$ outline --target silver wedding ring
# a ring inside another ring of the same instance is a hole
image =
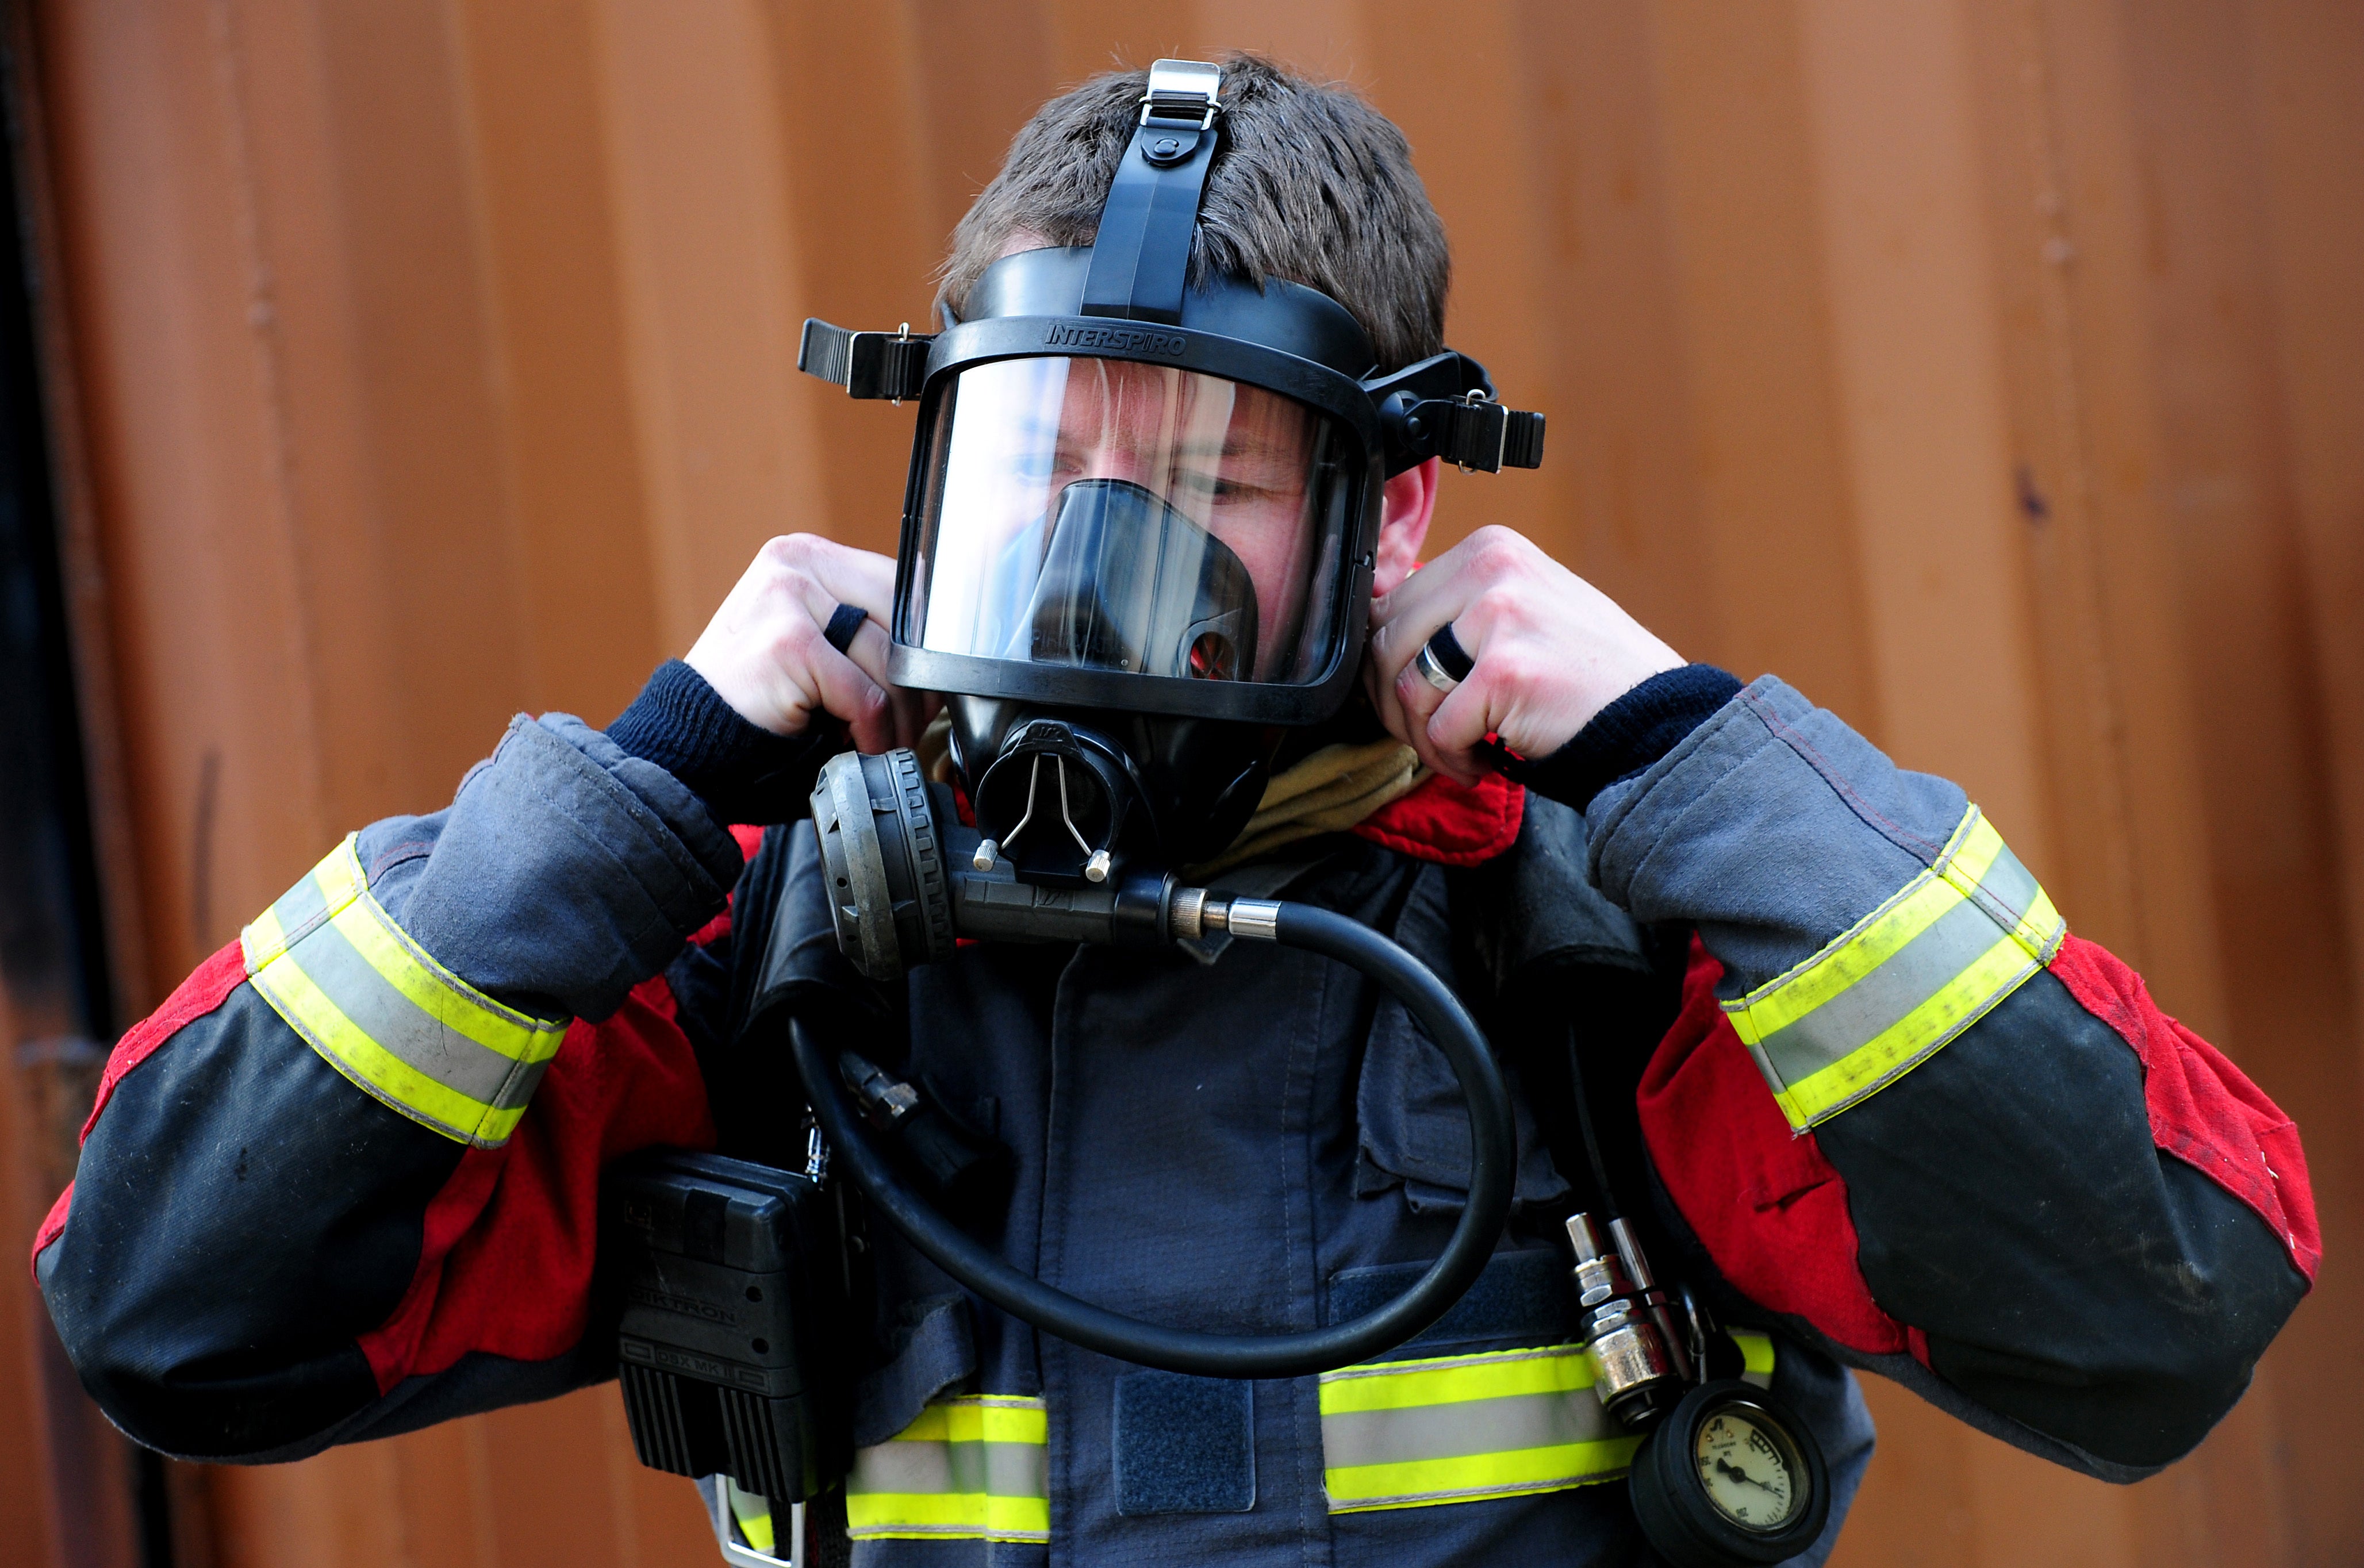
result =
[[[1422,678],[1438,692],[1448,695],[1461,684],[1447,673],[1431,648],[1424,644],[1416,657],[1416,666]]]
[[[1415,659],[1415,666],[1423,679],[1439,693],[1450,695],[1466,676],[1474,664],[1448,623],[1443,627],[1422,646]]]

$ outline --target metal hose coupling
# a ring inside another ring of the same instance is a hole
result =
[[[1586,1351],[1600,1402],[1611,1416],[1632,1430],[1646,1430],[1679,1400],[1692,1375],[1681,1336],[1678,1334],[1664,1293],[1657,1288],[1635,1233],[1622,1218],[1610,1219],[1606,1244],[1591,1215],[1579,1212],[1568,1218],[1566,1226],[1577,1257],[1575,1276],[1586,1318]]]
[[[1204,888],[1181,885],[1172,874],[1110,865],[1102,857],[1087,862],[1081,878],[1051,880],[1024,875],[998,844],[959,822],[947,789],[927,782],[914,752],[902,748],[877,756],[843,752],[824,764],[810,803],[839,947],[864,975],[889,982],[912,967],[951,957],[956,939],[1151,946],[1221,932],[1244,940],[1277,941],[1280,903],[1264,898],[1232,898]]]

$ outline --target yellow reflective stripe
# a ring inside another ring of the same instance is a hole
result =
[[[1471,1501],[1565,1489],[1622,1476],[1643,1440],[1638,1436],[1625,1436],[1588,1442],[1433,1461],[1420,1461],[1324,1470],[1324,1481],[1332,1514]]]
[[[1047,1443],[1047,1412],[1040,1397],[1000,1396],[960,1396],[925,1407],[919,1418],[890,1441]]]
[[[1936,863],[1806,962],[1723,1007],[1794,1129],[1803,1130],[1868,1096],[1930,1057],[2050,961],[2065,933],[2065,924],[2047,896],[1975,806],[1968,808]]]
[[[731,1513],[741,1534],[750,1548],[767,1556],[774,1551],[776,1539],[768,1499],[763,1496],[745,1491],[726,1476],[724,1482]]]
[[[1594,1381],[1590,1364],[1578,1349],[1553,1347],[1458,1357],[1435,1358],[1351,1367],[1321,1375],[1318,1405],[1322,1415],[1414,1407],[1534,1394],[1589,1390]]]
[[[1545,1492],[1615,1479],[1626,1472],[1641,1441],[1608,1416],[1592,1392],[1592,1372],[1580,1346],[1556,1346],[1365,1365],[1321,1374],[1320,1391],[1329,1510],[1337,1513],[1428,1506]],[[1743,1354],[1745,1380],[1769,1385],[1776,1361],[1771,1337],[1750,1329],[1732,1333]]]
[[[1924,1060],[2002,1000],[2040,967],[2013,937],[2002,937],[1938,992],[1901,1019],[1836,1062],[1790,1085],[1778,1096],[1794,1129],[1809,1127],[1859,1101]]]
[[[258,990],[280,1015],[332,1068],[392,1108],[442,1133],[469,1143],[494,1147],[506,1140],[521,1115],[521,1108],[501,1111],[457,1093],[389,1051],[355,1026],[297,964],[284,956],[249,976]]]
[[[846,1487],[849,1536],[859,1539],[980,1539],[1016,1541],[1048,1541],[1047,1409],[1040,1397],[986,1395],[961,1396],[931,1404],[901,1432],[886,1442],[857,1451]]]
[[[1867,977],[1963,900],[1957,889],[1926,872],[1873,915],[1797,970],[1726,1007],[1744,1042],[1752,1046],[1804,1017]]]
[[[477,992],[410,940],[370,892],[351,836],[241,933],[247,973],[255,989],[324,1060],[355,1084],[398,1112],[458,1140],[496,1147],[510,1137],[541,1073],[563,1042],[567,1021],[535,1019]]]
[[[1325,1489],[1332,1513],[1426,1506],[1557,1490],[1615,1478],[1625,1472],[1640,1440],[1626,1433],[1605,1413],[1592,1390],[1593,1372],[1580,1345],[1556,1346],[1362,1365],[1321,1375],[1319,1401],[1323,1430]]]
[[[541,1062],[554,1056],[563,1032],[502,1006],[452,973],[403,933],[374,898],[364,894],[329,920],[376,971],[439,1025],[512,1061]]]
[[[989,1494],[860,1493],[848,1488],[848,1536],[854,1539],[972,1539],[1038,1542],[1049,1540],[1048,1498],[1006,1497]]]

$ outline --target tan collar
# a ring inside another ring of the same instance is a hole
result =
[[[1389,738],[1357,745],[1332,744],[1317,750],[1270,781],[1259,806],[1231,846],[1210,862],[1185,869],[1184,876],[1197,882],[1303,839],[1349,830],[1432,777],[1411,749]]]

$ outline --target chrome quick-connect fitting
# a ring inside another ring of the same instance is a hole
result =
[[[1609,1413],[1632,1430],[1645,1430],[1678,1400],[1690,1378],[1690,1369],[1662,1291],[1657,1289],[1637,1238],[1622,1218],[1609,1221],[1607,1241],[1590,1214],[1578,1213],[1568,1218],[1566,1226],[1577,1257],[1575,1278],[1585,1317],[1586,1352],[1593,1373],[1595,1392]]]

